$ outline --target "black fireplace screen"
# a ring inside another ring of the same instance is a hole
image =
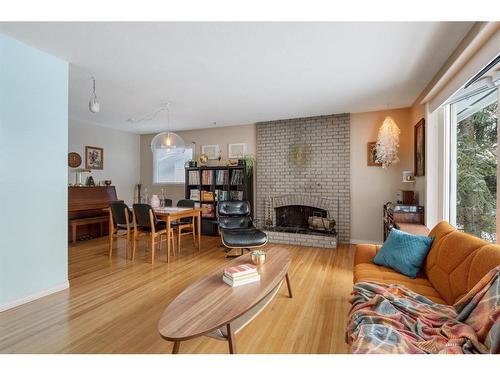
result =
[[[308,228],[308,219],[310,216],[327,217],[327,211],[319,208],[309,206],[297,205],[290,205],[275,208],[276,216],[276,226],[289,227],[297,227]]]

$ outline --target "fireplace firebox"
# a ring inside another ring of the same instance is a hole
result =
[[[325,218],[327,217],[327,211],[322,209],[309,206],[299,205],[289,205],[289,206],[276,207],[276,226],[280,227],[303,228],[308,228],[309,226],[308,221],[309,217],[314,216]]]

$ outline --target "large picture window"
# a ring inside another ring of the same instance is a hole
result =
[[[167,153],[162,150],[155,150],[153,157],[153,182],[157,184],[183,184],[185,181],[185,169],[184,169],[186,161],[192,159],[193,151],[191,148],[186,148],[183,153]]]
[[[450,105],[451,140],[450,193],[450,220],[458,229],[492,242],[496,242],[497,176],[498,142],[498,124],[497,120],[498,100],[497,88],[482,91],[458,101]]]

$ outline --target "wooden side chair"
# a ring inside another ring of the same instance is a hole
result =
[[[159,220],[156,217],[152,208],[149,204],[134,204],[133,207],[134,235],[134,240],[132,254],[132,259],[136,258],[135,257],[136,246],[141,236],[148,236],[150,240],[151,261],[152,265],[154,262],[154,258],[156,245],[158,245],[158,251],[160,251],[161,247],[162,236],[167,236],[168,232],[172,228],[167,228],[165,221]],[[170,235],[171,241],[172,251],[175,252],[175,243],[173,235]]]
[[[131,211],[123,201],[110,202],[109,211],[109,257],[111,258],[113,250],[113,245],[114,239],[126,238],[126,257],[128,257],[131,242],[133,238],[133,219]]]
[[[193,245],[195,248],[196,246],[195,222],[194,217],[188,218],[182,218],[178,221],[174,222],[171,224],[178,237],[178,253],[180,253],[181,243],[181,237],[187,235],[192,235]],[[195,200],[183,199],[178,201],[177,207],[195,208]]]

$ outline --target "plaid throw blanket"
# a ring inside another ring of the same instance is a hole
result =
[[[349,321],[346,332],[346,338],[352,353],[438,353],[443,354],[466,353],[500,353],[500,265],[487,274],[476,286],[453,306],[438,304],[400,285],[390,285],[372,282],[355,283],[350,301],[352,305]]]

